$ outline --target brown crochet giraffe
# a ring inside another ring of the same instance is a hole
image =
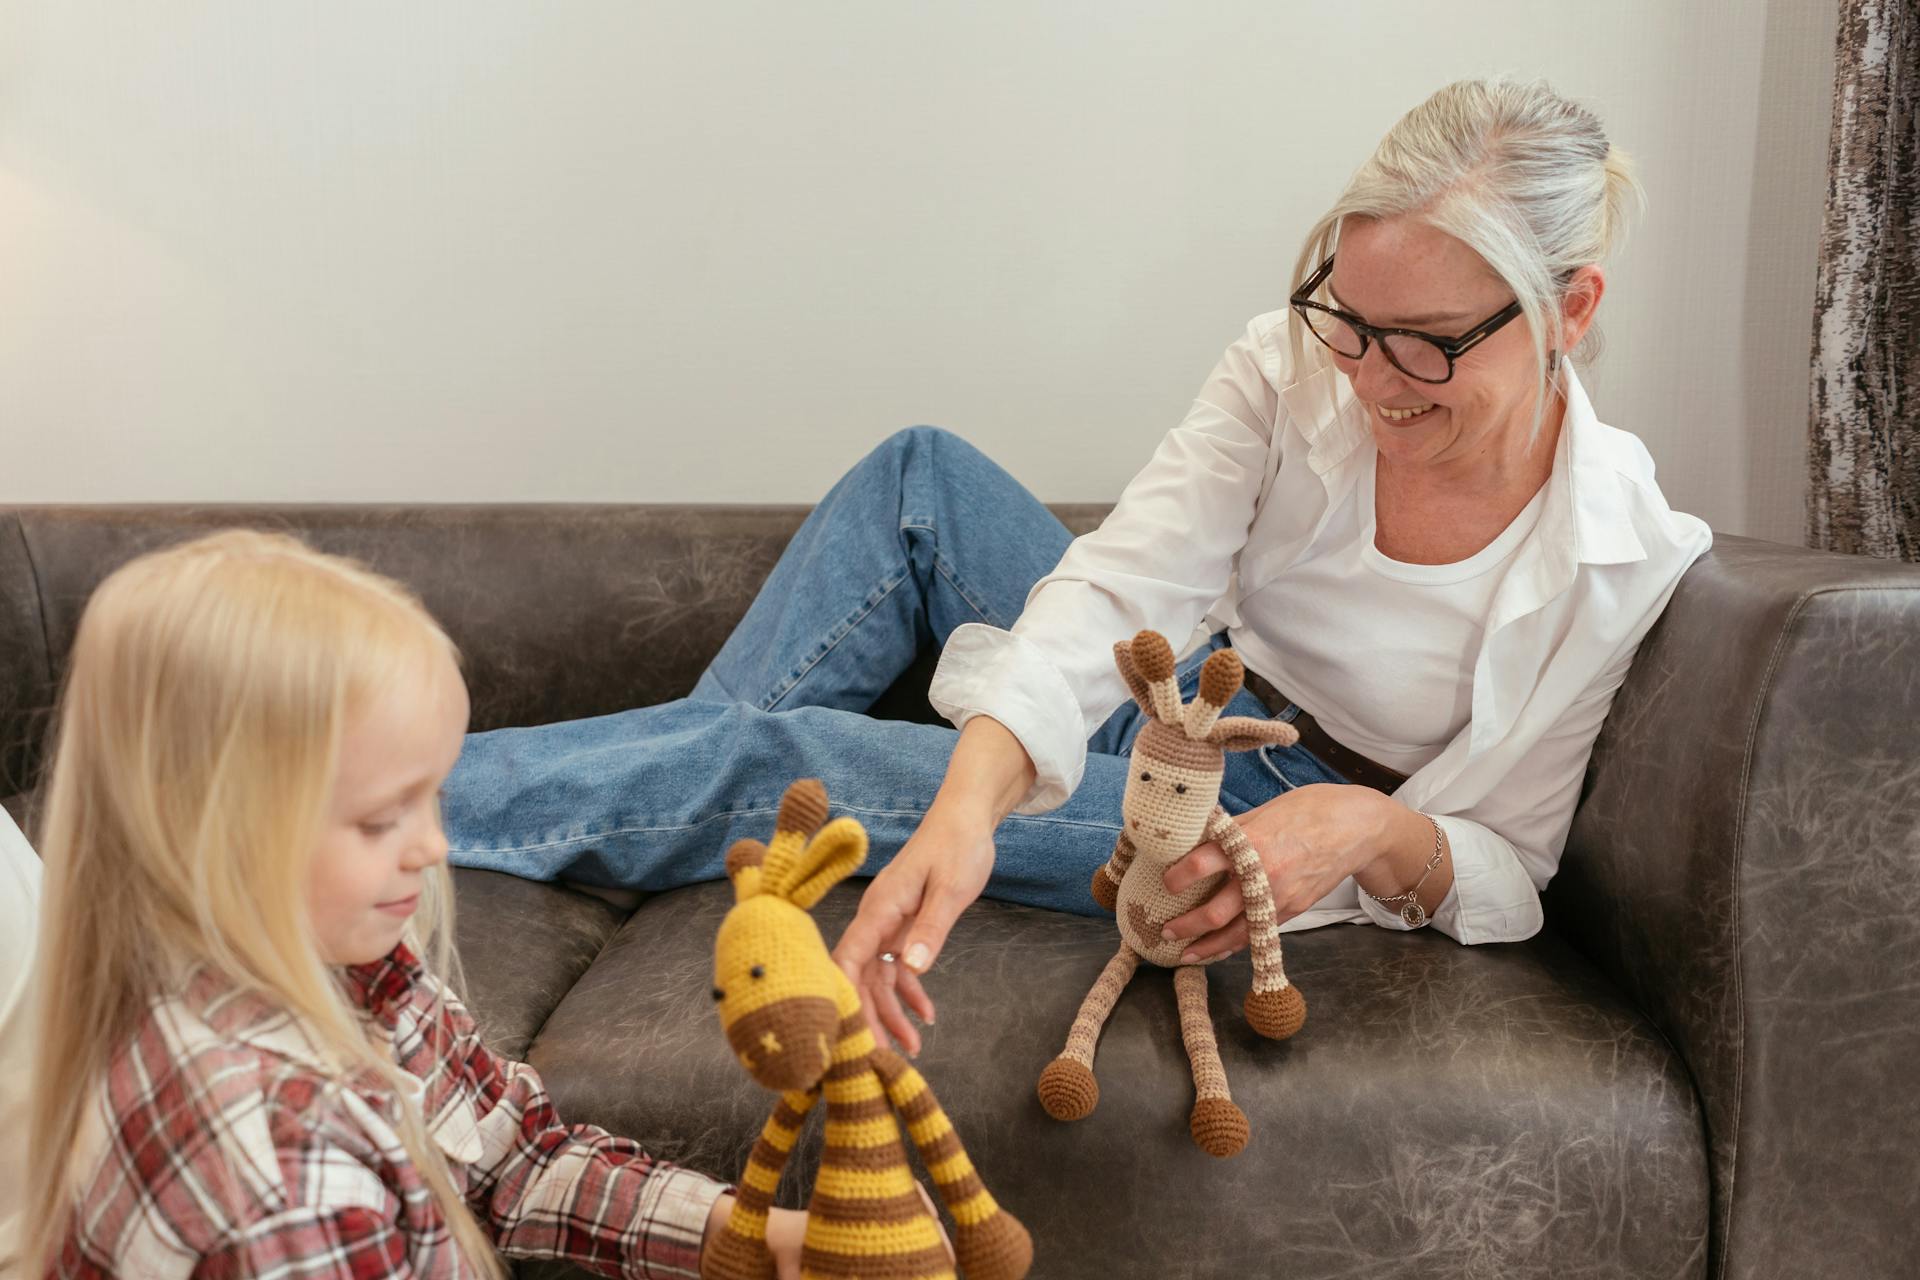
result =
[[[1244,667],[1232,649],[1217,650],[1204,664],[1195,701],[1182,705],[1171,647],[1159,633],[1144,631],[1113,649],[1121,673],[1148,718],[1134,742],[1122,806],[1124,823],[1111,858],[1093,877],[1092,894],[1102,906],[1117,912],[1122,944],[1084,1001],[1062,1052],[1041,1074],[1038,1090],[1044,1108],[1057,1120],[1083,1119],[1097,1105],[1099,1090],[1092,1068],[1099,1032],[1141,960],[1173,969],[1182,1030],[1198,1096],[1189,1123],[1194,1141],[1209,1154],[1224,1158],[1243,1150],[1249,1131],[1245,1114],[1231,1100],[1207,1005],[1206,962],[1181,964],[1185,943],[1161,938],[1165,924],[1210,898],[1225,881],[1226,872],[1209,875],[1176,895],[1165,888],[1163,872],[1201,843],[1215,840],[1229,856],[1244,898],[1254,967],[1253,986],[1244,1003],[1248,1022],[1263,1036],[1282,1040],[1300,1030],[1307,1012],[1304,999],[1284,974],[1273,903],[1264,865],[1238,825],[1218,802],[1226,752],[1297,742],[1298,732],[1284,722],[1239,716],[1220,719],[1220,712],[1244,683]]]

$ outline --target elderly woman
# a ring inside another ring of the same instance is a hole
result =
[[[1525,939],[1540,927],[1539,893],[1556,870],[1592,744],[1639,643],[1710,536],[1702,522],[1668,508],[1640,441],[1599,421],[1574,370],[1606,288],[1603,268],[1637,188],[1594,116],[1541,85],[1500,81],[1451,84],[1400,120],[1305,240],[1289,308],[1253,319],[1098,530],[1075,541],[1006,474],[944,432],[903,432],[861,463],[819,505],[690,699],[596,720],[474,736],[449,786],[447,813],[457,863],[630,887],[661,888],[715,875],[733,834],[763,834],[781,789],[793,776],[823,776],[835,805],[863,819],[884,862],[835,954],[861,985],[872,1017],[912,1050],[934,1009],[921,983],[959,914],[980,894],[1092,912],[1088,881],[1115,845],[1130,744],[1143,720],[1113,665],[1111,644],[1146,627],[1192,643],[1177,672],[1188,697],[1206,655],[1231,645],[1250,673],[1228,713],[1291,719],[1301,743],[1229,756],[1221,799],[1262,855],[1284,930],[1342,922],[1437,928],[1465,944]],[[861,714],[928,641],[944,646],[930,697],[959,730],[874,720]],[[1241,898],[1231,876],[1217,895],[1167,926],[1195,959],[1246,944]],[[1219,847],[1204,844],[1166,873],[1170,891],[1229,866]]]

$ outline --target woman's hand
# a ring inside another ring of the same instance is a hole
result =
[[[1350,876],[1362,874],[1387,855],[1409,829],[1404,819],[1413,819],[1416,832],[1426,832],[1425,820],[1375,789],[1357,785],[1313,784],[1294,789],[1236,818],[1266,869],[1279,924],[1309,909]],[[1247,945],[1248,929],[1238,878],[1230,874],[1218,892],[1204,903],[1167,923],[1167,935],[1188,942],[1181,961],[1192,962],[1228,954]],[[1198,846],[1166,871],[1163,881],[1170,892],[1179,893],[1206,876],[1231,869],[1231,860],[1216,842]]]
[[[969,814],[957,806],[944,810],[937,801],[895,858],[873,880],[863,896],[857,914],[835,948],[834,957],[858,989],[870,1029],[879,1043],[896,1040],[911,1057],[922,1048],[918,1030],[906,1015],[907,1007],[929,1026],[935,1021],[935,1010],[919,979],[936,960],[956,919],[984,890],[994,862],[991,814]]]
[[[919,979],[937,958],[956,919],[984,890],[994,862],[993,831],[1019,798],[1032,787],[1036,771],[1018,738],[992,718],[979,714],[960,733],[942,785],[916,831],[867,888],[855,918],[836,946],[833,956],[859,991],[868,1024],[879,1044],[895,1039],[913,1057],[922,1047],[918,1031],[908,1019],[902,1002],[930,1026],[935,1010]]]

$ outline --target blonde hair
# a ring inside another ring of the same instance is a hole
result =
[[[482,1274],[503,1275],[497,1255],[458,1192],[392,1059],[375,1047],[317,946],[306,905],[308,874],[348,725],[370,703],[456,654],[451,642],[408,590],[350,561],[318,552],[287,536],[234,529],[143,556],[115,571],[93,594],[76,635],[62,699],[44,833],[45,913],[37,965],[43,998],[31,1098],[31,1149],[47,1154],[76,1151],[107,1064],[145,1015],[193,966],[204,965],[292,1014],[338,1070],[335,1086],[366,1070],[387,1081],[401,1100],[399,1134],[450,1226],[455,1247]],[[32,1172],[25,1222],[31,1224],[26,1257],[48,1260],[65,1234],[80,1169],[49,1159]],[[427,875],[415,927],[429,964],[457,983],[451,944],[451,878],[439,865]]]
[[[1502,77],[1451,83],[1405,114],[1387,133],[1330,210],[1310,229],[1297,262],[1291,292],[1296,292],[1335,250],[1346,218],[1385,219],[1409,214],[1467,244],[1513,290],[1533,337],[1538,375],[1534,431],[1543,423],[1553,370],[1548,354],[1564,352],[1560,302],[1565,283],[1578,269],[1602,262],[1624,242],[1630,215],[1645,202],[1628,157],[1610,142],[1594,113],[1558,94],[1543,80],[1523,82]],[[1592,326],[1576,354],[1585,359],[1597,355],[1601,339]],[[1304,359],[1304,336],[1297,324],[1291,327],[1296,368]]]

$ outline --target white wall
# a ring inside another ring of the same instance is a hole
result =
[[[811,500],[874,440],[901,423],[936,422],[967,433],[1047,499],[1111,498],[1181,412],[1214,358],[1252,314],[1281,305],[1299,235],[1396,116],[1448,79],[1501,70],[1540,73],[1599,108],[1618,142],[1639,156],[1653,210],[1616,270],[1604,315],[1612,348],[1593,380],[1603,415],[1648,440],[1670,498],[1724,530],[1799,540],[1815,247],[1823,195],[1835,0],[1525,0],[1233,1],[715,3],[166,3],[0,0],[0,500]]]

